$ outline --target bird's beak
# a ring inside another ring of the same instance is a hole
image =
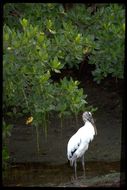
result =
[[[97,129],[93,118],[92,117],[91,121],[94,127],[95,133],[96,136],[97,134]]]

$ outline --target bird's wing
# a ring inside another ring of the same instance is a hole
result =
[[[71,138],[68,143],[67,150],[67,154],[69,161],[71,159],[74,153],[78,148],[80,145],[81,141],[80,137],[79,139],[77,135],[76,134],[78,133],[75,133]]]
[[[94,134],[95,134],[94,129],[90,122],[87,122],[85,125],[87,124],[87,126],[84,126],[79,129],[70,139],[68,143],[67,150],[67,155],[69,160],[71,160],[74,155],[78,155],[76,156],[81,157],[88,148],[89,142],[93,140]]]
[[[77,150],[76,150],[74,154],[75,154],[75,157],[79,158],[83,156],[87,149],[88,149],[89,143],[88,141],[81,141],[80,145]]]

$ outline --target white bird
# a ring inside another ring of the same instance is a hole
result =
[[[97,135],[97,130],[91,112],[84,112],[82,116],[82,118],[84,122],[84,126],[79,129],[70,139],[67,146],[67,156],[69,161],[70,159],[70,165],[73,166],[74,164],[75,172],[75,176],[77,179],[77,159],[80,158],[82,159],[82,166],[85,173],[85,171],[84,154],[88,148],[90,141],[92,141],[94,137],[94,135]]]

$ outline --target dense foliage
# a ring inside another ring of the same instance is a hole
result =
[[[50,42],[51,47],[50,52],[52,57],[56,56],[60,60],[63,67],[69,66],[70,67],[79,67],[79,63],[82,61],[85,56],[89,56],[89,64],[94,64],[96,70],[92,71],[95,81],[99,82],[109,74],[117,78],[123,78],[124,54],[125,27],[125,11],[124,4],[97,4],[97,10],[91,15],[91,7],[88,7],[84,4],[76,4],[70,9],[66,12],[61,4],[25,4],[7,4],[5,7],[5,19],[7,24],[12,28],[12,27],[20,29],[22,32],[22,27],[20,23],[20,18],[24,18],[28,20],[33,25],[38,27],[46,36]],[[18,16],[8,16],[10,9],[16,12]]]

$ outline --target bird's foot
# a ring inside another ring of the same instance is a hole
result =
[[[83,178],[86,178],[86,174],[84,170],[83,173]]]
[[[77,175],[71,177],[71,182],[73,182],[73,183],[77,181],[78,179]]]

